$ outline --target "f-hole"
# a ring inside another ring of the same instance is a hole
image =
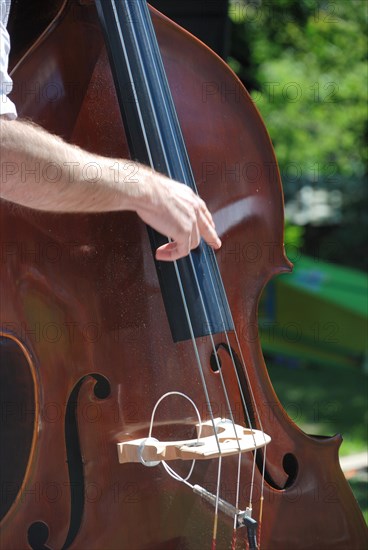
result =
[[[81,524],[84,506],[85,487],[84,480],[83,464],[78,431],[77,414],[79,393],[84,381],[89,377],[83,377],[75,386],[69,398],[66,411],[65,426],[65,434],[67,453],[67,457],[71,491],[71,515],[69,531],[64,545],[62,550],[66,550],[73,542]],[[97,381],[94,387],[94,395],[99,399],[106,399],[110,394],[110,385],[107,379],[101,375],[95,373],[90,375]]]
[[[210,364],[211,368],[214,372],[218,371],[218,365],[222,369],[226,363],[229,363],[229,359],[234,362],[242,392],[244,397],[244,401],[248,412],[248,418],[244,406],[243,399],[240,399],[242,405],[245,422],[248,423],[249,416],[251,427],[260,429],[255,413],[254,407],[247,379],[241,362],[235,350],[224,343],[216,345],[217,361],[213,352],[210,358]],[[288,476],[283,486],[280,486],[274,479],[267,468],[267,462],[264,472],[266,482],[272,487],[278,490],[284,489],[291,486],[295,480],[299,469],[298,460],[294,454],[286,453],[282,460],[282,465],[285,472]],[[256,461],[257,467],[262,475],[264,462],[264,450],[258,449],[256,456]],[[221,358],[222,353],[226,353],[226,357]]]
[[[71,504],[71,512],[69,530],[64,544],[61,550],[67,550],[73,542],[80,528],[84,509],[85,487],[82,454],[79,437],[77,416],[78,412],[78,399],[81,388],[86,380],[90,377],[94,378],[96,382],[94,386],[94,395],[99,399],[106,399],[110,394],[111,388],[107,379],[98,373],[93,373],[80,379],[74,387],[67,402],[65,421],[65,435],[67,458],[69,475]],[[28,530],[28,541],[32,550],[48,550],[47,541],[49,534],[49,528],[45,522],[37,521],[32,524]]]

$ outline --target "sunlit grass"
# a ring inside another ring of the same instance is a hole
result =
[[[295,423],[308,434],[330,436],[339,433],[343,436],[343,441],[340,451],[340,456],[344,456],[367,451],[367,431],[368,409],[367,405],[368,385],[368,376],[362,370],[337,367],[317,366],[288,366],[281,360],[267,360],[268,370],[275,390],[286,411]],[[363,512],[365,519],[368,524],[368,484],[365,478],[356,478],[348,480]]]
[[[301,367],[296,366],[290,367],[284,365],[281,361],[267,361],[268,370],[276,392],[284,407],[293,421],[307,433],[314,435],[320,435],[331,436],[339,432],[343,437],[343,443],[339,453],[343,456],[367,450],[367,422],[368,418],[367,401],[368,377],[361,370],[322,366]]]

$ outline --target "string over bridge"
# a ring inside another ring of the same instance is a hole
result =
[[[195,425],[198,433],[201,426],[201,436],[195,439],[175,441],[159,441],[153,438],[142,438],[117,443],[119,463],[139,462],[148,465],[157,465],[160,461],[181,460],[205,460],[248,452],[266,446],[272,439],[262,431],[242,427],[226,419],[216,418],[214,422],[216,429],[216,436],[213,428],[213,424],[211,420]]]

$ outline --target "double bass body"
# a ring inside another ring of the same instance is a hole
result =
[[[152,411],[160,396],[171,391],[185,392],[196,404],[204,420],[209,412],[197,374],[191,341],[173,343],[146,229],[136,216],[129,212],[87,215],[37,213],[1,203],[1,331],[3,400],[10,395],[13,409],[3,420],[2,484],[12,480],[2,500],[1,547],[5,550],[25,548],[72,549],[186,549],[209,548],[212,538],[213,508],[169,475],[160,467],[118,463],[117,441],[147,436]],[[261,543],[263,549],[364,548],[367,539],[364,520],[338,464],[339,437],[324,439],[306,436],[287,418],[271,386],[256,333],[257,305],[262,288],[273,275],[290,269],[283,251],[283,202],[275,157],[266,131],[251,100],[227,67],[204,46],[158,13],[152,12],[158,41],[199,191],[211,210],[223,245],[217,258],[240,341],[231,332],[229,343],[238,365],[238,374],[257,428],[257,412],[249,396],[253,393],[265,432],[273,438],[267,449]],[[87,149],[111,157],[127,158],[129,154],[103,39],[93,3],[64,1],[52,24],[14,69],[14,97],[20,117],[29,117],[50,130]],[[153,435],[164,440],[192,437],[196,416],[191,405],[174,395],[167,398],[158,409]],[[228,345],[221,333],[213,335],[236,423],[247,424]],[[210,337],[196,339],[216,416],[227,416],[228,408],[214,364]],[[192,481],[215,493],[217,480],[217,461],[199,461],[195,467]],[[230,503],[235,496],[237,457],[224,459],[220,492]],[[253,455],[243,457],[240,507],[248,506]],[[217,548],[231,547],[232,521],[220,515]],[[264,453],[259,454],[253,496],[254,516],[258,515]],[[239,530],[237,547],[246,548],[246,530]],[[133,161],[126,161],[126,177],[135,177]],[[47,178],[57,177],[59,167],[49,165]],[[185,463],[174,465],[184,476],[189,466]],[[241,354],[247,367],[248,379],[239,365]],[[85,166],[85,170],[98,176],[98,166]]]

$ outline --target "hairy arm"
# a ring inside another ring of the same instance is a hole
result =
[[[135,202],[140,192],[142,200],[145,200],[144,193],[148,191],[148,180],[151,175],[149,169],[139,166],[137,177],[137,185],[133,185],[128,178],[124,178],[124,162],[93,155],[75,146],[68,144],[58,137],[50,134],[38,126],[22,121],[14,121],[0,120],[1,158],[1,197],[19,204],[41,210],[64,212],[98,212],[116,210],[135,210]]]
[[[60,138],[49,133],[38,126],[19,120],[11,121],[0,118],[1,163],[0,196],[9,201],[35,209],[59,212],[98,212],[118,210],[131,210],[137,212],[143,221],[161,233],[169,237],[174,241],[157,249],[156,257],[161,260],[174,260],[186,255],[199,244],[201,236],[213,247],[218,248],[221,244],[215,230],[212,218],[204,202],[186,186],[170,180],[164,176],[138,163],[134,177],[128,177],[126,166],[127,161],[97,156],[67,143]]]

